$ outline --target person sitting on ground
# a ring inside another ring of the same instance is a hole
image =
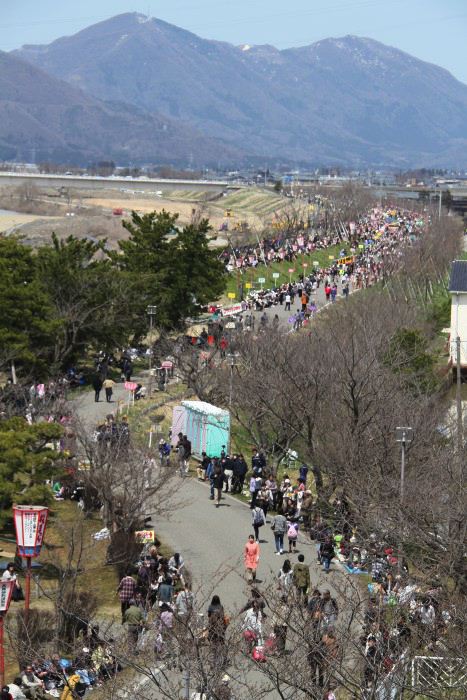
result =
[[[8,683],[8,686],[6,686],[10,695],[13,700],[26,700],[26,696],[23,692],[21,688],[22,682],[20,677],[16,677],[12,683]]]
[[[183,576],[184,566],[184,561],[182,556],[178,553],[174,553],[174,555],[169,559],[168,563],[169,571],[172,575],[176,575],[181,578]]]
[[[32,700],[41,699],[45,697],[44,684],[36,675],[34,672],[32,665],[27,665],[21,677],[22,688],[23,688]]]

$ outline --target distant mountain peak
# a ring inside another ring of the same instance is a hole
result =
[[[464,165],[467,160],[467,86],[455,80],[447,71],[370,38],[353,35],[326,38],[306,46],[280,50],[273,46],[245,44],[234,46],[225,42],[204,39],[186,30],[140,13],[126,13],[87,28],[73,36],[60,39],[45,47],[28,46],[14,53],[50,74],[79,86],[90,95],[118,103],[126,103],[150,113],[163,114],[169,120],[182,120],[207,136],[219,139],[256,157],[282,158],[315,164],[430,165]]]
[[[149,15],[145,15],[137,13],[136,14],[136,21],[140,24],[145,24],[155,20]]]

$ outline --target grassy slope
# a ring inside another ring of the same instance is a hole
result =
[[[337,258],[342,245],[331,246],[325,250],[316,251],[309,255],[300,255],[299,258],[292,263],[286,261],[278,263],[271,263],[267,265],[258,265],[255,269],[249,268],[242,274],[238,274],[238,280],[236,273],[229,274],[227,283],[226,292],[236,293],[236,298],[239,298],[239,286],[241,282],[252,284],[252,289],[258,289],[262,287],[257,279],[262,277],[267,280],[263,285],[264,288],[269,288],[274,285],[279,284],[283,284],[289,280],[288,268],[292,268],[296,271],[292,275],[292,280],[297,279],[299,275],[304,269],[308,272],[312,271],[314,261],[318,262],[320,267],[327,267],[331,261],[330,256]],[[275,280],[271,275],[278,272],[280,276]],[[307,264],[307,268],[303,268],[303,263]]]

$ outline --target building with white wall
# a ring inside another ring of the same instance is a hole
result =
[[[456,260],[452,264],[449,291],[451,295],[451,313],[450,336],[450,354],[451,362],[453,367],[457,367],[457,346],[456,342],[458,337],[460,338],[460,365],[462,369],[467,369],[467,261]]]

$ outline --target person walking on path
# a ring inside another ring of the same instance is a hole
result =
[[[93,377],[92,384],[95,394],[95,402],[99,402],[100,394],[101,391],[103,386],[103,381],[100,375],[96,375]]]
[[[144,615],[140,607],[136,603],[134,599],[129,600],[129,606],[125,611],[123,618],[123,624],[127,624],[128,638],[128,644],[130,649],[136,649],[139,637],[144,625]]]
[[[271,527],[274,533],[276,553],[277,556],[283,554],[284,536],[287,530],[287,521],[284,515],[279,512],[273,519]]]
[[[252,517],[252,523],[255,535],[256,542],[259,542],[259,530],[266,522],[266,518],[264,512],[260,506],[256,505],[253,509],[251,513]]]
[[[208,608],[207,638],[211,648],[213,662],[222,668],[225,663],[225,644],[226,618],[224,608],[218,595],[214,595]]]
[[[183,438],[183,434],[179,432],[178,437],[178,441],[176,447],[177,454],[179,466],[179,473],[180,477],[184,478],[186,473],[185,464],[186,446]]]
[[[278,573],[278,587],[281,592],[281,594],[287,596],[290,592],[293,580],[293,576],[292,567],[289,559],[285,559],[281,568]]]
[[[335,555],[334,544],[331,537],[327,537],[325,541],[321,543],[319,552],[321,560],[323,563],[325,572],[329,573],[331,561]]]
[[[304,555],[299,553],[298,558],[298,563],[294,565],[293,572],[293,582],[302,600],[306,603],[306,597],[310,584],[310,575],[309,568],[304,562]]]
[[[184,457],[184,466],[185,474],[189,474],[189,461],[191,457],[192,451],[192,447],[191,442],[186,435],[183,435]]]
[[[260,547],[253,534],[250,534],[244,549],[244,563],[246,571],[248,583],[252,584],[256,579],[256,573],[260,555]]]
[[[222,498],[222,493],[224,481],[224,475],[221,464],[218,459],[215,459],[213,478],[214,489],[217,491],[217,495],[216,508],[220,507],[220,502]]]
[[[339,611],[337,602],[331,595],[329,590],[325,590],[321,596],[320,607],[323,629],[333,628],[336,623]]]
[[[260,605],[255,601],[252,606],[247,609],[245,615],[243,623],[243,637],[245,641],[247,653],[250,655],[255,645],[262,645],[263,641],[263,631],[262,627],[263,615]]]
[[[207,466],[205,474],[206,474],[206,478],[209,482],[210,486],[210,500],[214,500],[214,465],[214,460],[210,460]]]
[[[296,552],[296,548],[298,536],[298,522],[288,521],[287,524],[287,534],[289,549],[289,554]]]
[[[135,598],[136,592],[136,584],[134,579],[130,574],[130,570],[128,570],[126,576],[122,578],[117,589],[121,605],[122,625],[124,622],[124,615],[126,611],[130,606],[130,601]]]
[[[115,383],[112,379],[108,378],[106,378],[102,384],[103,389],[104,387],[107,402],[110,403],[112,399],[113,389],[115,385]]]

